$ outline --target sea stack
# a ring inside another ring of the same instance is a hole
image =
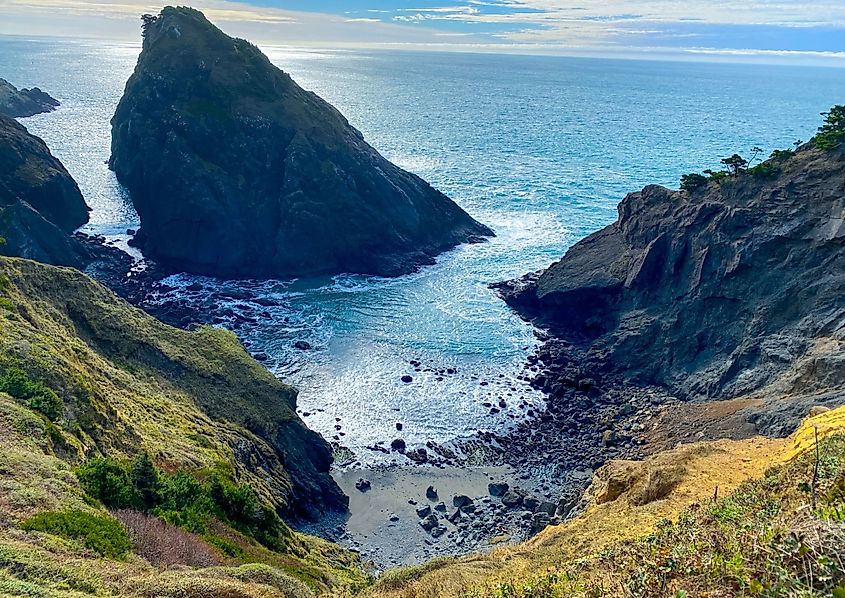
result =
[[[494,233],[420,178],[392,164],[371,147],[339,111],[313,93],[304,90],[251,43],[225,35],[195,9],[166,7],[158,16],[144,16],[142,52],[112,121],[112,154],[109,165],[129,191],[142,223],[136,241],[148,257],[171,269],[224,277],[269,277],[347,272],[391,276],[410,272],[458,244],[477,241]]]

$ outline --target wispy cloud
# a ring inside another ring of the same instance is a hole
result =
[[[373,47],[397,47],[569,53],[588,52],[603,54],[655,54],[788,57],[807,56],[816,59],[840,58],[845,50],[845,0],[357,0],[195,0],[190,3],[232,33],[266,43],[298,45]],[[138,14],[158,11],[163,3],[146,0],[0,0],[0,32],[34,35],[106,35],[138,39]]]

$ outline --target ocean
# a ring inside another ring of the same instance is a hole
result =
[[[206,293],[247,288],[280,304],[256,323],[236,328],[243,342],[252,352],[265,354],[267,367],[300,389],[299,408],[309,426],[352,450],[363,464],[405,459],[366,449],[400,436],[412,447],[469,436],[479,430],[497,430],[521,420],[543,400],[521,377],[525,357],[537,344],[531,326],[518,319],[487,285],[539,269],[559,258],[572,243],[616,219],[616,206],[625,194],[652,183],[676,186],[681,174],[719,166],[719,158],[758,146],[769,152],[810,137],[822,120],[818,113],[845,100],[845,70],[789,66],[446,53],[304,50],[265,46],[264,51],[299,83],[336,105],[385,157],[423,177],[497,232],[489,243],[459,247],[415,274],[392,279],[345,275],[328,278],[275,281],[221,281],[179,274],[165,282],[181,290],[200,280]],[[127,229],[139,226],[131,201],[108,168],[111,117],[140,49],[138,45],[88,41],[0,37],[0,75],[19,87],[37,85],[62,101],[59,111],[21,120],[30,131],[44,139],[74,177],[94,212],[85,230],[125,243]],[[230,307],[236,312],[250,302],[232,298]],[[507,407],[492,415],[489,407],[503,400]],[[312,350],[296,350],[295,341],[307,341]]]

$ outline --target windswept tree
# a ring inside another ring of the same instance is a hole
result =
[[[738,154],[734,153],[731,157],[725,158],[720,161],[725,167],[731,176],[738,177],[741,172],[747,169],[748,165],[748,161],[743,158]]]
[[[158,15],[146,14],[141,15],[142,27],[142,35],[146,36],[147,33],[150,26],[155,23],[158,19]]]
[[[836,105],[827,112],[821,114],[826,117],[824,124],[820,127],[815,139],[818,148],[828,150],[833,149],[845,144],[845,105]]]

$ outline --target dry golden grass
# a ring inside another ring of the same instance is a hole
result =
[[[622,461],[610,462],[598,471],[586,497],[590,505],[582,515],[561,525],[550,527],[525,543],[496,550],[489,554],[442,562],[432,567],[413,568],[406,573],[394,572],[383,578],[362,595],[374,598],[445,598],[459,596],[470,589],[493,586],[498,583],[531,578],[549,569],[565,569],[566,565],[599,553],[606,547],[649,534],[662,519],[674,519],[691,504],[710,501],[718,489],[719,497],[729,494],[744,481],[761,477],[769,467],[785,462],[814,446],[815,430],[819,430],[819,438],[845,430],[845,406],[808,419],[792,437],[785,439],[754,438],[740,441],[725,440],[686,445],[654,455],[641,462]]]

